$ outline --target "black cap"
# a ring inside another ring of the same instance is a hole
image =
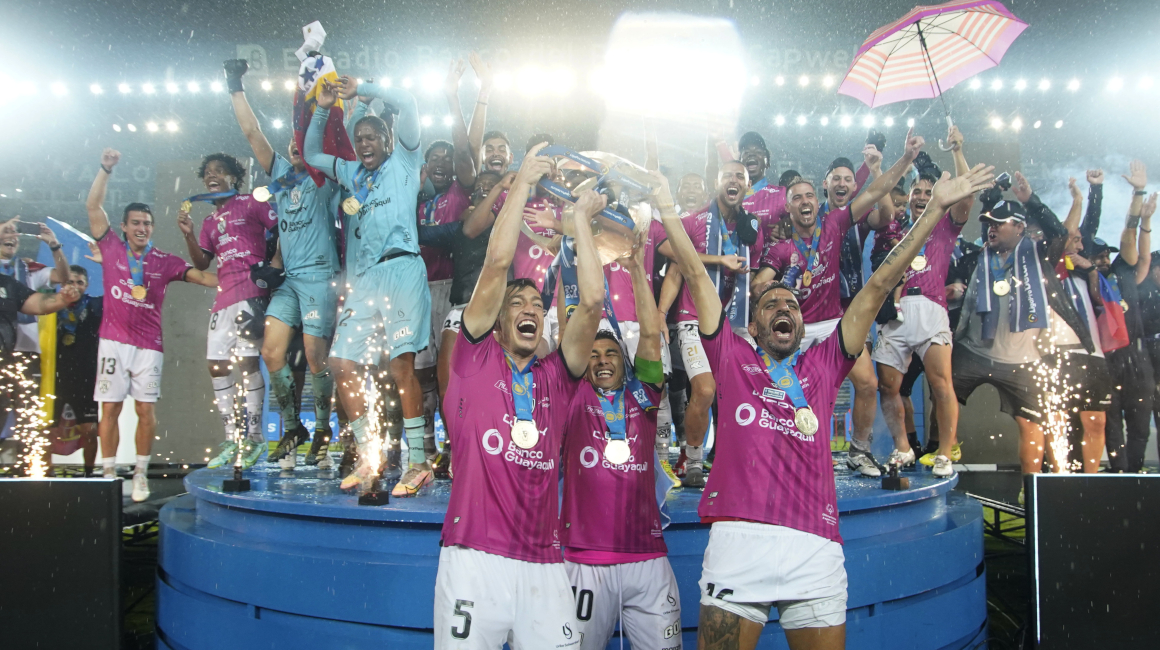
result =
[[[1022,205],[1017,202],[1001,201],[993,207],[989,211],[981,213],[979,217],[980,221],[1011,222],[1025,223],[1027,219],[1025,211]]]
[[[802,178],[800,172],[790,169],[783,172],[779,178],[778,185],[787,188],[798,179]]]
[[[764,139],[759,133],[752,131],[744,134],[740,137],[738,146],[739,152],[751,146],[757,147],[767,152],[769,152]]]
[[[1092,241],[1093,246],[1091,251],[1086,251],[1092,258],[1104,252],[1115,253],[1119,253],[1119,248],[1110,245],[1104,240],[1096,236]]]
[[[826,174],[827,178],[833,170],[839,168],[849,168],[853,173],[856,168],[853,163],[847,158],[843,157],[839,157],[832,162],[827,170]]]

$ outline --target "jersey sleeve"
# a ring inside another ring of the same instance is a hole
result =
[[[212,255],[216,255],[216,247],[213,233],[214,227],[210,216],[203,220],[199,236],[199,247],[208,254]]]
[[[760,266],[774,269],[780,275],[785,271],[789,264],[789,256],[786,250],[785,240],[767,247],[760,261]]]
[[[101,253],[102,259],[102,273],[107,273],[109,268],[114,264],[118,255],[127,260],[125,250],[126,245],[122,239],[114,234],[111,228],[98,241],[98,247]]]
[[[271,204],[258,201],[252,198],[247,208],[251,217],[259,221],[266,230],[271,230],[277,227],[277,212],[275,207]]]
[[[166,283],[171,282],[184,280],[186,272],[192,268],[192,265],[176,255],[167,255],[164,276]]]
[[[718,374],[722,362],[732,359],[740,362],[741,358],[737,351],[737,343],[742,340],[732,330],[724,310],[722,310],[720,323],[715,333],[710,336],[701,332],[700,337],[713,374]],[[748,343],[744,343],[747,349],[749,347]]]
[[[477,339],[470,336],[465,325],[461,325],[457,339],[450,362],[450,369],[451,373],[460,377],[471,377],[486,365],[491,355],[496,353],[499,346],[492,335],[494,328],[488,330]]]
[[[798,361],[798,367],[811,369],[811,376],[825,381],[826,386],[836,391],[853,367],[857,357],[848,355],[845,350],[841,322],[839,322],[833,334],[808,349]]]
[[[288,160],[279,154],[275,154],[274,161],[272,166],[271,177],[273,179],[277,179],[289,173],[293,170],[293,167]]]
[[[707,239],[708,235],[704,220],[698,216],[690,216],[682,219],[682,225],[686,233],[689,237],[696,251],[700,253],[707,253]]]

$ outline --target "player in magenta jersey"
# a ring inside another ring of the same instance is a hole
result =
[[[712,268],[714,283],[721,295],[721,303],[730,305],[730,318],[735,328],[744,322],[750,269],[761,260],[765,238],[762,223],[742,208],[745,190],[748,186],[746,169],[739,161],[723,164],[719,173],[717,193],[706,209],[681,220],[687,236],[691,237],[703,263]],[[668,273],[663,284],[659,300],[659,310],[667,315],[676,300],[677,340],[684,369],[689,381],[689,397],[685,412],[686,441],[683,451],[687,460],[682,484],[688,487],[704,487],[703,445],[709,424],[709,410],[713,403],[714,381],[700,342],[696,326],[697,312],[687,288],[682,289],[678,274]],[[659,252],[674,260],[671,240],[658,247]]]
[[[952,332],[947,311],[946,279],[956,241],[970,215],[973,196],[958,202],[939,221],[919,255],[903,275],[900,306],[901,317],[878,327],[878,340],[871,356],[877,365],[882,411],[896,446],[888,462],[903,467],[916,463],[916,451],[911,448],[904,425],[904,409],[899,389],[914,353],[920,354],[930,387],[939,434],[939,449],[932,461],[935,476],[946,477],[953,473],[959,405],[955,395],[952,377]],[[920,176],[911,189],[910,200],[911,214],[919,214],[925,209],[935,183],[930,176]],[[963,136],[953,125],[947,136],[952,147],[957,176],[971,171],[962,150]]]
[[[681,177],[678,183],[675,197],[679,211],[682,217],[702,210],[710,198],[704,178],[697,173],[690,173]]]
[[[548,159],[537,155],[543,144],[531,148],[515,180],[510,199],[497,217],[477,286],[463,314],[462,327],[453,354],[444,411],[448,416],[448,432],[455,450],[455,478],[444,522],[434,605],[435,649],[495,649],[507,642],[515,648],[579,648],[580,638],[571,586],[561,558],[558,503],[558,468],[567,410],[586,370],[603,304],[603,282],[590,228],[580,228],[576,237],[580,302],[557,350],[540,359],[535,356],[544,323],[543,299],[528,279],[506,280],[515,252],[524,205],[533,185],[552,168]],[[586,220],[603,208],[606,200],[589,190],[576,203],[577,218]]]
[[[908,133],[903,156],[886,173],[880,173],[881,155],[875,146],[867,145],[863,152],[867,168],[875,180],[858,193],[856,176],[848,159],[839,159],[828,169],[824,186],[829,198],[824,206],[820,204],[814,185],[799,178],[788,187],[791,236],[769,247],[754,281],[755,286],[761,286],[776,277],[800,291],[802,314],[806,327],[803,350],[833,334],[843,312],[841,297],[841,256],[843,240],[849,229],[864,223],[875,229],[885,228],[892,216],[892,210],[876,209],[875,205],[887,196],[920,151],[923,140]],[[877,404],[877,383],[868,353],[856,363],[850,374],[855,389],[854,430],[847,463],[850,468],[866,477],[879,477],[882,470],[870,451],[870,441]]]
[[[604,650],[619,619],[634,649],[680,648],[680,610],[677,583],[667,557],[655,487],[658,468],[653,463],[653,437],[663,385],[661,320],[653,302],[646,269],[649,252],[646,233],[633,255],[617,261],[631,276],[636,315],[640,317],[636,344],[622,344],[611,331],[598,331],[589,360],[586,378],[591,387],[580,387],[571,403],[565,432],[563,461],[564,491],[561,516],[565,564],[576,595],[576,614],[584,640],[580,649]]]
[[[163,360],[161,311],[169,282],[184,281],[212,288],[218,287],[217,275],[195,269],[179,257],[158,250],[152,245],[153,217],[148,205],[131,202],[124,210],[121,227],[124,238],[109,235],[111,229],[108,216],[103,207],[109,177],[120,159],[120,152],[106,148],[102,153],[100,167],[89,193],[86,205],[92,235],[99,243],[105,297],[98,352],[99,362],[94,400],[103,404],[98,429],[101,442],[103,476],[114,479],[116,452],[119,442],[118,419],[126,396],[133,396],[138,421],[135,440],[137,456],[133,479],[132,498],[138,502],[147,500],[150,493],[146,474],[157,425],[154,404],[159,399]]]
[[[234,438],[234,404],[237,392],[232,366],[237,366],[241,376],[246,412],[246,436],[242,451],[245,468],[253,466],[267,447],[261,427],[261,417],[265,394],[265,384],[259,366],[268,296],[266,290],[257,286],[250,278],[250,265],[267,260],[266,233],[277,226],[277,212],[271,205],[239,193],[245,182],[246,168],[235,158],[223,152],[205,156],[198,173],[208,193],[189,198],[179,209],[178,222],[194,266],[204,272],[216,257],[220,279],[220,289],[216,295],[209,321],[207,341],[207,360],[215,397],[227,439]],[[192,201],[207,202],[214,206],[214,211],[205,218],[197,235],[189,212]]]
[[[837,327],[835,333],[802,352],[800,345],[806,331],[795,290],[776,282],[753,292],[748,329],[756,348],[727,326],[719,295],[684,228],[666,191],[659,196],[662,217],[682,273],[696,303],[700,332],[717,384],[719,419],[716,466],[706,485],[699,508],[702,521],[712,524],[701,581],[701,609],[698,629],[699,647],[755,648],[772,606],[777,606],[789,646],[794,649],[845,647],[846,579],[829,442],[834,403],[839,386],[864,348],[864,341],[878,310],[949,206],[990,184],[992,170],[981,165],[954,180],[944,174],[925,213],[853,300]]]

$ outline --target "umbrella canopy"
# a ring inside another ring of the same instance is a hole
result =
[[[1014,40],[1028,25],[1016,17],[1001,3],[993,0],[959,0],[937,5],[916,7],[899,20],[880,28],[870,35],[859,50],[837,93],[856,98],[872,108],[901,101],[938,97],[946,90],[986,69],[996,66]]]

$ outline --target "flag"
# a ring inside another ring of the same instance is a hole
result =
[[[304,45],[295,52],[301,62],[293,104],[293,120],[294,138],[300,152],[304,152],[304,139],[317,103],[317,96],[322,79],[337,85],[339,77],[331,58],[323,55],[318,51],[324,41],[326,33],[319,22],[315,21],[303,27]],[[355,153],[343,124],[343,102],[340,98],[328,116],[323,141],[323,152],[347,160],[355,160]],[[307,165],[308,169],[317,186],[322,186],[325,182],[323,173]]]

